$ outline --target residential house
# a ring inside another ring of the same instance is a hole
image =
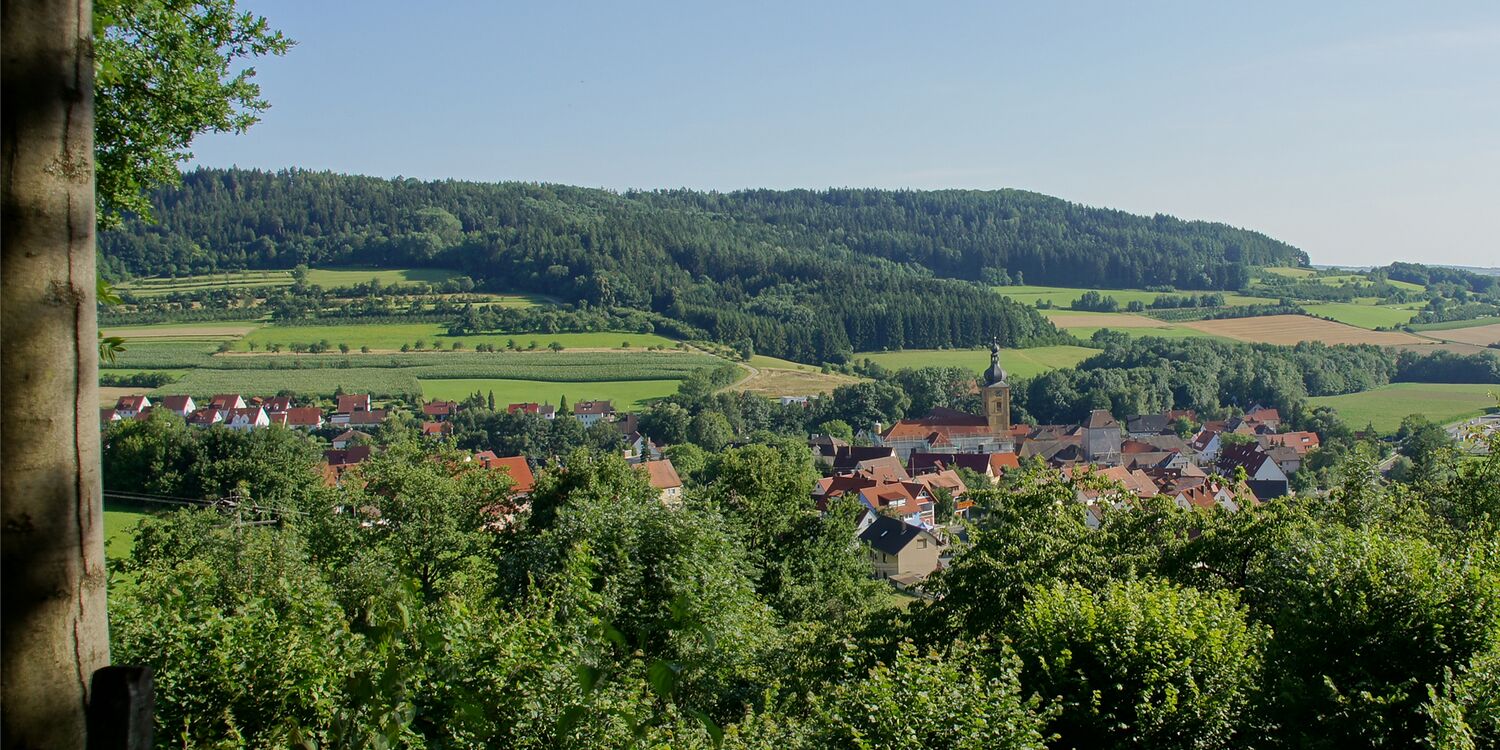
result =
[[[140,413],[151,406],[150,400],[145,395],[130,395],[118,397],[114,411],[122,419],[134,418]]]
[[[373,438],[368,434],[356,430],[350,429],[333,438],[331,442],[332,448],[339,450],[345,449],[357,442],[362,442],[367,443],[373,442]]]
[[[474,455],[473,460],[485,469],[506,471],[513,483],[511,490],[514,496],[525,496],[531,492],[535,484],[535,477],[525,456],[499,457],[491,451],[483,451]]]
[[[1199,431],[1189,442],[1189,447],[1195,452],[1197,461],[1200,466],[1212,464],[1216,461],[1222,445],[1221,432],[1212,430],[1206,427]]]
[[[185,395],[159,396],[154,406],[171,412],[185,418],[196,410],[197,406],[191,396]]]
[[[835,473],[842,473],[854,470],[860,462],[896,456],[894,449],[886,446],[851,446],[831,439],[827,441],[810,443],[817,461],[823,465],[831,467]]]
[[[211,408],[227,412],[234,409],[239,409],[246,408],[247,405],[244,399],[238,394],[219,394],[212,397],[208,405]]]
[[[1300,469],[1305,455],[1297,452],[1294,448],[1286,446],[1275,446],[1266,450],[1267,455],[1275,462],[1288,477]]]
[[[549,404],[525,403],[513,403],[508,405],[507,412],[513,414],[518,412],[522,413],[535,415],[550,420],[555,418],[556,414],[556,407]]]
[[[645,472],[652,487],[658,491],[661,502],[669,507],[681,507],[682,501],[683,485],[671,461],[665,458],[660,460],[648,461],[636,464],[635,468]]]
[[[1308,451],[1320,447],[1320,438],[1315,432],[1307,431],[1295,431],[1291,432],[1267,434],[1258,436],[1257,440],[1262,447],[1268,450],[1278,446],[1292,449],[1299,455],[1305,455]]]
[[[268,399],[262,400],[259,405],[263,406],[268,413],[284,412],[292,408],[292,399],[288,396],[277,396]]]
[[[429,422],[424,422],[421,426],[421,430],[424,437],[435,439],[441,439],[447,437],[453,433],[453,426],[451,422],[446,422],[433,421]]]
[[[242,431],[266,427],[272,424],[264,408],[259,406],[231,409],[228,414],[225,423],[228,428]]]
[[[1240,498],[1229,484],[1206,478],[1202,478],[1195,482],[1185,483],[1172,493],[1173,501],[1183,509],[1197,508],[1205,510],[1220,508],[1236,513],[1240,508]],[[1248,496],[1249,488],[1243,488],[1244,493]]]
[[[1260,406],[1255,406],[1244,414],[1243,419],[1247,422],[1254,424],[1264,425],[1272,431],[1278,431],[1281,424],[1281,418],[1277,409]]]
[[[1164,412],[1163,414],[1134,415],[1127,418],[1126,431],[1130,437],[1140,437],[1170,433],[1172,421]]]
[[[908,586],[918,583],[938,569],[942,542],[936,535],[929,531],[880,514],[869,513],[869,522],[858,532],[858,539],[869,547],[872,565],[877,578]]]
[[[102,426],[107,426],[112,423],[123,420],[115,408],[107,407],[101,407],[100,412],[100,420]]]
[[[1018,455],[1014,453],[929,453],[913,452],[908,460],[908,471],[917,476],[932,471],[967,469],[992,480],[1000,478],[1005,471],[1019,467]]]
[[[349,415],[358,412],[371,410],[371,397],[367,394],[345,394],[337,396],[335,414]]]
[[[1257,443],[1242,444],[1225,446],[1221,451],[1216,463],[1219,473],[1229,478],[1236,474],[1236,469],[1244,468],[1247,484],[1256,497],[1267,500],[1289,494],[1289,481],[1286,473]]]
[[[373,455],[373,447],[366,445],[357,445],[342,449],[325,450],[322,471],[325,482],[332,487],[341,484],[346,473],[353,468]]]
[[[187,424],[198,427],[207,427],[224,422],[228,411],[210,406],[197,409],[187,417]]]
[[[296,429],[309,430],[319,429],[324,425],[323,413],[321,409],[316,407],[291,407],[281,411],[269,414],[273,423]]]
[[[357,411],[345,416],[345,424],[352,426],[377,426],[383,423],[389,414],[388,410],[383,409],[379,410],[371,410]],[[333,423],[338,424],[338,415],[334,416]]]
[[[426,403],[422,406],[422,410],[423,414],[428,420],[440,422],[445,422],[458,412],[458,403],[453,401],[432,400]]]
[[[602,420],[613,420],[616,412],[610,401],[584,400],[575,403],[573,409],[574,416],[582,422],[586,428]]]

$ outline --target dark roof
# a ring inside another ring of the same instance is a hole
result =
[[[984,379],[987,385],[992,386],[1005,384],[1007,378],[1007,374],[1000,362],[1000,348],[997,341],[992,343],[991,350],[991,363],[984,374]]]
[[[986,453],[940,453],[912,452],[908,459],[908,467],[910,471],[915,472],[932,469],[939,470],[943,469],[964,468],[983,474],[990,470],[990,455]]]
[[[1166,414],[1133,415],[1127,419],[1127,431],[1134,433],[1160,433],[1167,430],[1170,422]]]
[[[832,457],[834,469],[851,469],[863,461],[891,457],[895,455],[893,448],[887,447],[861,446],[825,446],[819,446],[819,453],[825,457]]]
[[[876,514],[872,523],[860,534],[859,538],[877,550],[887,554],[898,554],[912,541],[924,531],[916,526],[888,516]]]
[[[1232,472],[1235,467],[1242,466],[1252,477],[1271,456],[1256,443],[1248,443],[1239,445],[1230,445],[1222,449],[1217,460],[1217,465],[1221,472]]]

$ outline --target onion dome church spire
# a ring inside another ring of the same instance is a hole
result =
[[[998,343],[998,339],[993,339],[991,349],[991,363],[989,368],[984,374],[986,385],[996,385],[1005,384],[1007,378],[1007,374],[1000,363],[1000,348]]]

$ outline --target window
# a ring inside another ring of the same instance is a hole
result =
[[[918,538],[918,549],[927,549],[927,542],[925,538]]]

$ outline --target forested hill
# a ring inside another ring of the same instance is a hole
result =
[[[1298,264],[1305,254],[1261,235],[1219,225],[1087,208],[1026,192],[752,191],[724,194],[681,191],[623,193],[555,185],[397,180],[302,171],[199,170],[186,174],[182,186],[153,196],[156,224],[133,221],[99,239],[106,274],[187,274],[229,269],[348,264],[457,267],[492,288],[542,292],[573,302],[654,310],[696,326],[722,341],[751,340],[758,351],[817,363],[867,349],[975,345],[997,336],[1010,345],[1044,341],[1058,334],[1035,311],[1002,301],[976,282],[1021,274],[1026,282],[1110,286],[1172,285],[1182,289],[1236,288],[1246,280],[1246,265]]]

